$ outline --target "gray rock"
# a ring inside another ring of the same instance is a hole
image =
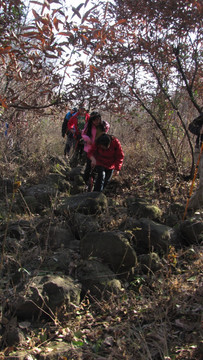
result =
[[[91,193],[84,193],[67,197],[67,196],[62,198],[56,208],[55,213],[58,214],[65,215],[69,215],[76,212],[82,213],[87,215],[90,214],[99,214],[106,210],[107,210],[107,199],[105,195],[101,193],[97,192],[93,192]]]
[[[66,180],[66,176],[58,173],[50,173],[44,180],[43,182],[48,185],[57,189],[61,192],[63,192],[70,191],[70,187],[71,187],[70,183]]]
[[[80,176],[81,175],[82,167],[80,166],[76,167],[73,167],[67,174],[67,179],[70,180],[74,181],[74,179],[76,176]]]
[[[31,319],[35,317],[44,316],[49,316],[53,317],[53,312],[62,305],[68,308],[69,304],[73,303],[77,305],[80,303],[81,285],[77,283],[69,276],[46,275],[48,276],[39,276],[33,277],[32,281],[27,286],[26,291],[23,290],[16,294],[14,298],[10,299],[7,304],[11,311],[15,314],[22,319]]]
[[[75,232],[76,236],[78,236],[80,239],[88,233],[90,232],[94,232],[99,230],[99,224],[97,220],[96,220],[94,216],[81,214],[82,213],[77,213],[74,215],[73,224],[74,222],[73,228]]]
[[[144,254],[149,253],[153,251],[160,253],[165,253],[168,249],[169,245],[173,245],[176,241],[176,233],[174,229],[165,225],[155,222],[149,219],[142,218],[138,220],[129,217],[121,227],[124,230],[132,234],[133,238],[133,246],[135,250],[138,254]]]
[[[136,254],[129,242],[127,238],[125,233],[109,231],[110,232],[95,232],[89,233],[81,239],[80,245],[81,255],[83,259],[87,259],[91,257],[95,257],[103,260],[104,263],[108,264],[115,273],[119,273],[131,271],[136,264],[137,259]]]
[[[121,282],[116,278],[116,276],[108,266],[104,264],[97,260],[93,259],[94,260],[85,260],[81,261],[81,262],[77,268],[77,276],[82,285],[83,291],[85,293],[89,291],[92,296],[98,298],[96,299],[107,298],[114,294],[119,294],[122,290]]]
[[[57,226],[50,226],[49,232],[47,240],[47,246],[53,250],[63,247],[66,248],[68,248],[70,244],[75,238],[72,231],[70,227],[64,228]]]
[[[58,249],[58,250],[46,255],[40,267],[39,273],[43,272],[44,270],[47,274],[50,273],[55,273],[59,275],[59,273],[69,275],[69,265],[71,262],[71,256],[70,252],[66,249]]]
[[[6,343],[7,341],[8,346],[12,346],[17,344],[21,344],[24,340],[25,342],[25,338],[23,333],[19,328],[15,327],[15,328],[10,329],[7,334],[6,339]]]
[[[160,259],[159,255],[153,252],[148,254],[143,254],[139,256],[138,255],[138,260],[140,264],[141,268],[141,270],[145,273],[151,272],[155,272],[160,269],[162,268],[162,263]]]
[[[192,244],[199,244],[203,239],[203,222],[201,217],[195,216],[190,219],[188,219],[182,222],[179,226],[179,232],[182,243],[187,245]]]
[[[34,185],[26,189],[24,189],[24,196],[28,196],[35,197],[39,203],[43,205],[44,206],[50,206],[51,204],[51,198],[55,196],[57,192],[57,188],[51,186],[47,184],[37,184],[39,185]]]
[[[35,196],[29,195],[25,195],[23,199],[25,200],[23,202],[21,197],[18,202],[18,203],[21,209],[25,211],[25,214],[28,211],[32,213],[36,213],[40,211],[41,207],[40,203],[39,202],[36,198]]]
[[[66,306],[71,302],[77,305],[79,305],[80,301],[81,285],[79,283],[75,283],[73,279],[71,277],[67,276],[55,276],[51,275],[53,276],[48,276],[42,281],[46,280],[43,286],[43,294],[47,299],[48,297],[48,304],[50,308],[54,311],[59,307],[65,304]]]
[[[137,218],[149,218],[153,220],[160,220],[162,215],[162,211],[156,206],[149,203],[144,199],[129,197],[126,201],[128,210],[128,214],[131,216],[135,216]]]

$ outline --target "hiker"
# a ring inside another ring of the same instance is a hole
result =
[[[81,138],[81,132],[85,125],[88,121],[90,116],[83,106],[80,106],[78,110],[71,118],[68,123],[68,128],[75,136],[76,137],[80,136]]]
[[[203,205],[203,112],[189,124],[189,129],[193,134],[197,136],[195,146],[194,160],[196,165],[199,161],[198,169],[199,175],[199,184],[195,192],[190,199],[189,203],[188,208],[196,210],[196,209],[200,209]]]
[[[70,151],[74,141],[73,133],[69,131],[68,130],[68,123],[71,117],[77,112],[77,108],[73,108],[65,115],[64,120],[62,124],[62,137],[64,138],[66,134],[67,136],[66,144],[64,150],[64,156],[68,155]]]
[[[196,135],[195,153],[195,160],[194,158],[195,164],[198,157],[199,150],[203,141],[203,134],[202,136],[201,131],[203,124],[203,113],[202,111],[198,117],[197,117],[192,121],[190,123],[188,127],[189,131],[194,135]]]
[[[81,160],[84,148],[84,142],[81,134],[83,129],[85,125],[88,121],[90,117],[90,116],[83,106],[79,106],[78,110],[71,118],[68,123],[68,130],[72,133],[74,138],[76,142],[75,149],[75,155],[74,157],[76,161],[78,157],[79,156]]]
[[[92,112],[91,112],[89,120],[82,131],[82,139],[83,137],[85,143],[84,146],[84,150],[87,154],[97,138],[103,133],[109,132],[108,131],[110,127],[109,123],[107,121],[101,120],[101,116],[99,112],[94,111]],[[83,177],[86,184],[88,184],[88,183],[92,169],[91,162],[87,155],[86,158],[86,165]]]
[[[119,175],[119,172],[121,169],[124,157],[124,154],[119,140],[115,137],[109,134],[103,133],[96,140],[87,154],[91,162],[92,167],[94,167],[94,170],[97,175],[96,181],[94,187],[94,191],[102,192],[106,186],[111,179],[114,171],[115,175]]]

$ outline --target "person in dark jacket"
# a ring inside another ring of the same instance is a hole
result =
[[[87,154],[91,161],[92,167],[94,167],[94,171],[97,175],[96,181],[94,187],[94,191],[98,191],[101,192],[106,186],[111,179],[113,174],[118,175],[121,169],[123,163],[124,155],[121,145],[118,139],[114,136],[103,133],[96,140]]]
[[[74,137],[72,133],[68,129],[68,123],[71,117],[76,113],[77,113],[77,108],[73,108],[65,115],[64,120],[62,124],[62,135],[63,139],[67,134],[66,146],[65,144],[64,152],[64,156],[68,155],[70,151],[74,141]]]
[[[202,208],[203,206],[203,112],[201,112],[201,114],[191,122],[189,126],[189,130],[195,135],[197,136],[196,141],[194,155],[194,161],[196,165],[196,169],[198,170],[199,178],[199,183],[194,193],[191,197],[189,201],[188,208],[189,209],[197,210]]]

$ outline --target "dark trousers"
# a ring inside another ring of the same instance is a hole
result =
[[[84,172],[83,178],[85,182],[86,183],[87,183],[90,177],[90,175],[92,171],[91,161],[87,156],[86,158],[86,166]]]
[[[66,143],[64,151],[64,155],[69,154],[70,150],[74,143],[74,135],[70,132],[68,132],[67,137]]]
[[[82,139],[80,134],[75,138],[74,136],[74,151],[73,155],[70,160],[70,163],[71,167],[76,167],[78,164],[83,165],[85,164],[86,158],[86,153],[84,151],[84,143],[83,139]]]
[[[99,192],[103,191],[103,190],[111,179],[113,174],[113,169],[108,169],[104,167],[100,166],[96,166],[94,170],[94,171],[97,175],[96,181],[94,187],[94,191],[98,191]]]

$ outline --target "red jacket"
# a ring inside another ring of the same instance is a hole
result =
[[[105,150],[98,146],[94,143],[91,148],[88,152],[87,154],[89,158],[92,156],[94,156],[96,160],[96,165],[102,166],[108,169],[114,169],[120,171],[123,162],[124,156],[124,154],[120,143],[118,139],[112,136],[112,140],[109,148]]]
[[[75,133],[76,135],[80,134],[83,129],[85,125],[88,121],[90,117],[90,116],[87,112],[84,116],[84,119],[81,123],[80,120],[80,116],[78,112],[76,114],[71,117],[68,123],[68,130],[73,129],[75,129]]]

